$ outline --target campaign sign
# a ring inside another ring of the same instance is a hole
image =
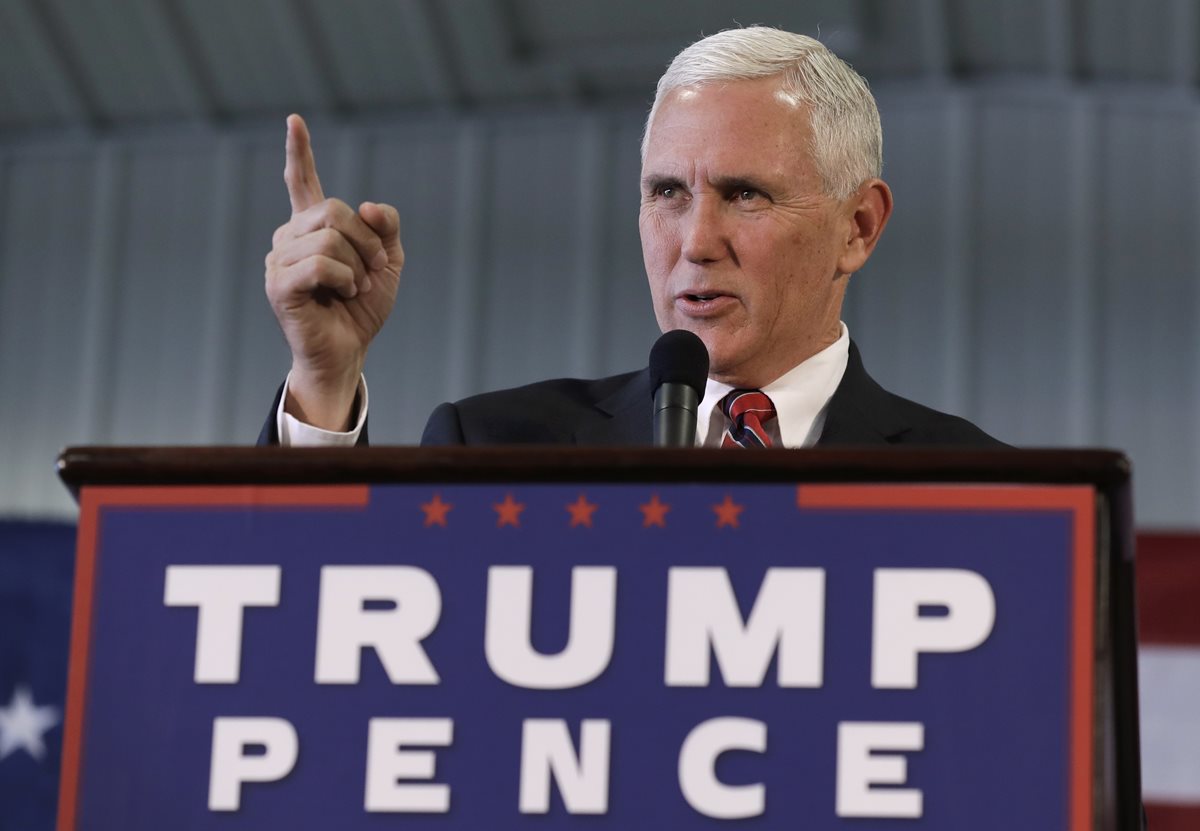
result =
[[[1094,490],[1089,487],[535,483],[317,487],[120,487],[84,490],[59,829],[477,829],[1042,829],[1091,829]]]

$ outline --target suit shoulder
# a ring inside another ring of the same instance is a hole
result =
[[[457,426],[462,442],[469,444],[502,443],[554,444],[571,442],[576,432],[590,421],[607,418],[602,408],[605,402],[628,391],[646,371],[641,371],[595,379],[561,378],[542,381],[522,386],[474,395],[449,405],[443,405],[436,410],[444,421],[448,416],[447,408],[451,408],[457,417]]]
[[[520,403],[548,403],[552,405],[581,406],[593,406],[619,391],[645,371],[637,371],[595,379],[563,378],[545,380],[521,386],[473,395],[456,403],[462,408],[507,406]]]
[[[1005,448],[1010,446],[990,435],[973,423],[963,417],[939,411],[916,402],[885,391],[894,413],[909,426],[891,440],[897,444],[942,445],[952,446]]]
[[[885,390],[867,372],[856,344],[851,340],[845,372],[828,406],[825,428],[819,443],[826,445],[869,445],[876,444],[974,447],[979,448],[1001,448],[1006,446],[966,419],[936,410]]]

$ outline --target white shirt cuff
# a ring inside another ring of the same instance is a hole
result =
[[[284,411],[290,380],[290,371],[275,415],[280,447],[326,447],[353,446],[357,443],[367,416],[368,402],[368,393],[364,375],[360,377],[357,393],[359,403],[357,423],[348,432],[329,431],[307,424]]]

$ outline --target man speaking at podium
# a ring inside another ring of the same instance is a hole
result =
[[[881,178],[882,140],[878,110],[864,80],[817,40],[775,29],[752,27],[721,32],[683,49],[660,79],[643,138],[639,224],[644,262],[657,321],[662,331],[685,330],[697,334],[708,352],[707,382],[700,369],[695,445],[800,447],[841,444],[1000,445],[972,424],[892,395],[871,380],[840,316],[847,281],[868,262],[894,206],[890,189]],[[259,442],[304,445],[352,444],[366,440],[367,391],[362,372],[368,347],[392,310],[404,261],[398,212],[388,204],[364,203],[356,209],[322,193],[305,122],[296,115],[288,118],[285,177],[293,215],[276,233],[266,261],[266,292],[293,354],[292,367]],[[600,445],[651,443],[653,381],[649,370],[595,380],[563,379],[477,396],[435,408],[423,433],[422,444],[570,443]]]

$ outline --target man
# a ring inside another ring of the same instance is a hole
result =
[[[848,279],[868,261],[892,213],[892,193],[880,178],[882,141],[877,108],[863,78],[814,39],[759,26],[714,34],[681,51],[660,80],[643,139],[640,226],[644,261],[657,320],[662,330],[687,329],[702,338],[710,357],[710,376],[698,417],[697,445],[930,444],[999,445],[966,421],[888,394],[869,378],[839,316]],[[367,349],[392,308],[404,260],[397,213],[391,206],[363,203],[356,211],[321,191],[305,124],[294,115],[288,119],[286,178],[294,216],[276,232],[266,271],[267,293],[293,353],[293,366],[260,441],[300,444],[352,443],[363,439],[367,393],[361,375]],[[650,444],[651,437],[649,378],[646,371],[594,381],[558,380],[438,406],[426,427],[422,443],[510,443]]]

